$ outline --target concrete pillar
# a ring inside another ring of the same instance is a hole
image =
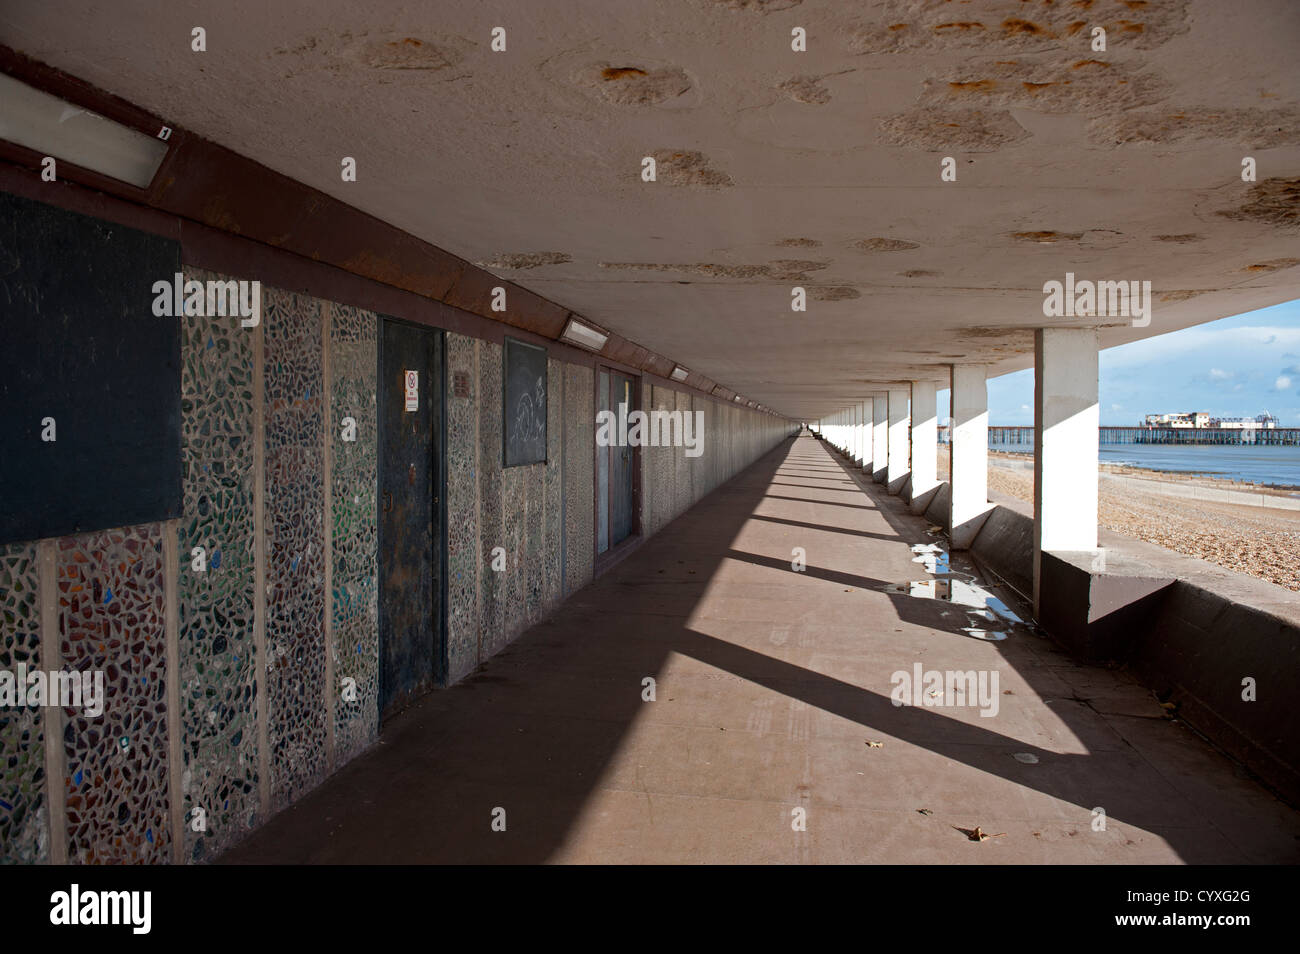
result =
[[[868,398],[859,405],[860,411],[860,423],[861,469],[864,474],[871,474],[872,464],[872,400]]]
[[[1035,479],[1034,602],[1036,615],[1040,615],[1041,600],[1042,556],[1045,551],[1097,551],[1099,406],[1098,401],[1098,341],[1096,329],[1052,328],[1035,331]]]
[[[852,407],[853,419],[853,450],[852,461],[855,467],[861,466],[863,452],[861,439],[862,431],[862,407],[861,402],[856,402]]]
[[[849,409],[849,464],[855,464],[858,460],[858,408],[857,404],[850,404]]]
[[[924,513],[938,489],[937,468],[937,386],[932,382],[915,381],[911,385],[911,488],[909,506],[914,515]]]
[[[873,413],[872,432],[872,474],[874,482],[885,483],[887,475],[887,429],[888,425],[887,404],[887,392],[879,391],[872,394]]]
[[[886,482],[889,494],[900,493],[909,475],[910,444],[909,411],[909,391],[905,389],[890,389],[888,393],[887,471]]]
[[[986,370],[982,366],[954,365],[952,369],[951,398],[951,449],[949,526],[951,547],[958,550],[969,548],[991,509],[987,500],[988,424]]]

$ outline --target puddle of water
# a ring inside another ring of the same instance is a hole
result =
[[[952,572],[948,553],[935,544],[915,545],[912,549],[914,555],[912,562],[922,564],[927,573],[935,575],[947,575]]]
[[[967,613],[973,625],[962,628],[962,632],[973,638],[989,641],[1000,641],[1008,638],[1010,627],[1024,622],[1004,602],[975,581],[972,575],[952,570],[948,552],[936,544],[919,544],[911,548],[914,555],[913,562],[919,563],[935,578],[896,585],[892,589],[915,598],[932,599],[955,604]]]

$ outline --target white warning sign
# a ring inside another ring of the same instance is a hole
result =
[[[408,412],[418,411],[419,405],[419,374],[418,370],[405,370],[405,410]]]

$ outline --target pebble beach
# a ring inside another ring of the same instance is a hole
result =
[[[1099,490],[1099,524],[1107,529],[1282,586],[1300,592],[1300,511],[1183,499],[1157,493],[1111,488],[1103,480]],[[1010,455],[990,454],[989,489],[1025,501],[1033,500],[1033,472],[1016,466]],[[1139,475],[1167,482],[1191,481],[1196,479],[1173,473],[1145,472]],[[941,447],[938,461],[941,477],[948,477],[948,447]],[[1122,473],[1138,475],[1131,467]]]

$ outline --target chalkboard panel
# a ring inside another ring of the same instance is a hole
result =
[[[180,249],[176,242],[0,192],[0,544],[157,521],[180,516],[182,505],[180,358],[179,318],[154,316],[152,284],[180,272]]]
[[[504,350],[503,401],[504,425],[504,463],[506,467],[545,462],[547,450],[547,353],[544,348],[506,337]]]

